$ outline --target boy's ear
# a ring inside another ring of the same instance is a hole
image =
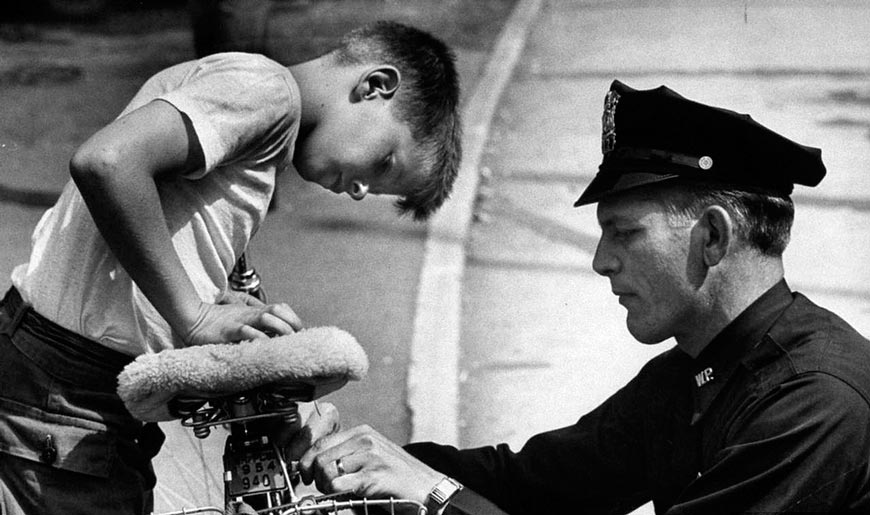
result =
[[[386,99],[391,98],[399,88],[401,81],[401,76],[399,70],[393,66],[389,65],[380,65],[367,69],[359,78],[354,88],[354,92],[355,100],[359,101],[364,100],[371,100],[379,97]]]

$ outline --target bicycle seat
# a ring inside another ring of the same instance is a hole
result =
[[[158,422],[176,419],[169,407],[171,401],[177,397],[217,398],[270,385],[280,386],[304,385],[311,387],[307,391],[311,401],[337,389],[350,380],[361,380],[367,372],[368,362],[365,352],[352,335],[336,327],[314,327],[293,334],[247,341],[235,344],[209,344],[140,355],[119,374],[117,393],[133,416],[144,422]]]

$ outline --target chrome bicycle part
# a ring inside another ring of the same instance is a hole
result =
[[[416,515],[427,515],[427,508],[422,504],[413,500],[391,498],[383,499],[353,498],[350,493],[334,494],[304,497],[297,502],[277,507],[280,515],[292,515],[315,514],[336,513],[343,510],[355,510],[356,514],[369,515],[369,509],[377,507],[385,509],[391,515],[395,515],[397,509],[410,508],[416,509]],[[384,510],[377,513],[384,513]]]
[[[266,303],[266,297],[262,287],[260,276],[253,267],[248,266],[246,255],[243,252],[238,259],[228,279],[230,287],[235,291],[244,292],[257,298]]]
[[[383,508],[378,514],[383,514],[385,509],[389,515],[396,515],[398,509],[407,508],[417,509],[416,515],[429,515],[426,507],[418,502],[404,499],[368,499],[364,498],[354,499],[347,498],[347,494],[331,494],[333,495],[307,496],[294,503],[290,503],[264,510],[254,510],[258,514],[297,515],[322,515],[330,513],[337,513],[344,510],[356,510],[355,514],[369,515],[370,508]],[[215,506],[162,513],[158,515],[190,515],[206,513],[233,514]],[[343,500],[336,499],[343,496]]]

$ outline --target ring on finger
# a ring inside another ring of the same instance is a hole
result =
[[[338,474],[338,476],[342,476],[346,474],[346,471],[342,463],[342,460],[343,459],[339,458],[334,461]]]

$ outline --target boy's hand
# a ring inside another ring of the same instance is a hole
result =
[[[301,320],[286,303],[266,304],[253,296],[238,292],[232,292],[215,304],[201,303],[196,321],[183,339],[187,345],[234,342],[277,335],[291,334],[303,328]]]
[[[396,497],[425,503],[431,490],[444,476],[415,458],[372,428],[364,425],[320,438],[300,459],[300,470],[303,483],[308,484],[314,481],[320,491],[327,493],[350,491],[361,497],[376,498]]]

